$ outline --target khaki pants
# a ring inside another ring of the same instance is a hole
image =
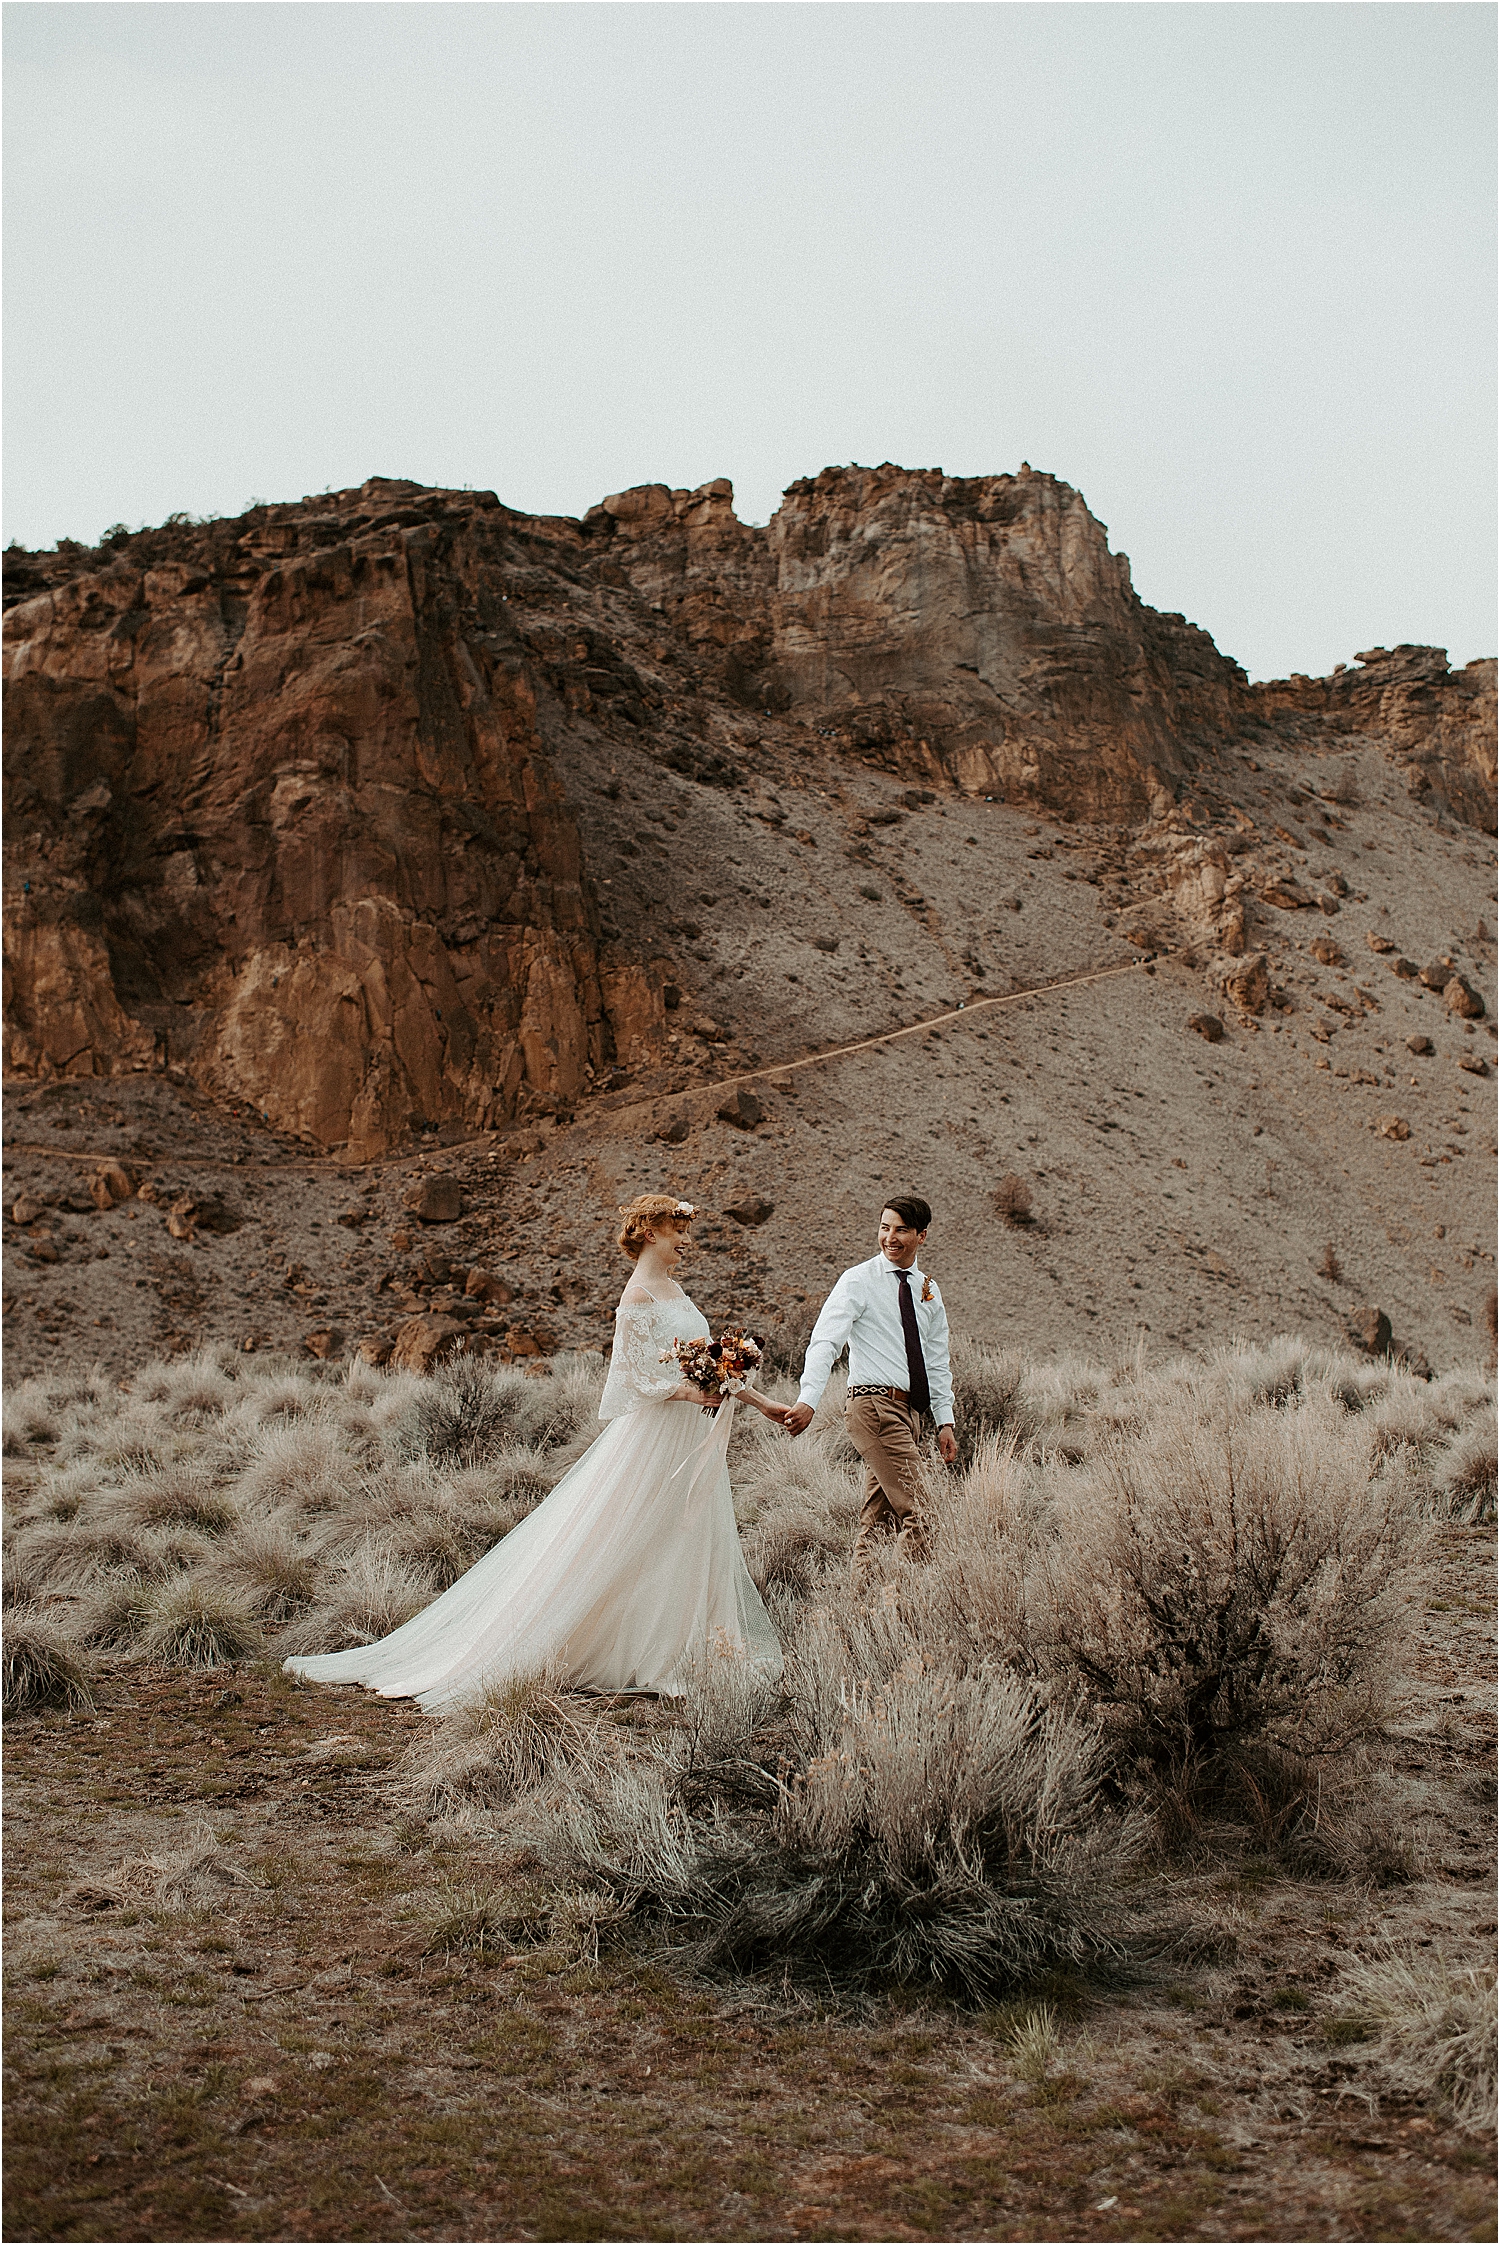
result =
[[[853,1556],[853,1573],[857,1581],[868,1562],[875,1539],[894,1532],[900,1554],[917,1559],[925,1553],[923,1510],[925,1486],[918,1441],[922,1414],[888,1397],[865,1395],[850,1398],[845,1407],[846,1429],[866,1468],[864,1494]]]

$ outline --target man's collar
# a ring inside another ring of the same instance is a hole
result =
[[[882,1251],[878,1251],[874,1261],[877,1266],[887,1272],[912,1280],[923,1276],[920,1266],[916,1261],[909,1267],[898,1266],[890,1261]]]

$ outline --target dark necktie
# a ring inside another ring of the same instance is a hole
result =
[[[912,1300],[908,1276],[903,1270],[899,1276],[899,1304],[908,1371],[908,1394],[911,1408],[919,1412],[926,1411],[930,1405],[930,1387],[919,1335],[915,1306]]]

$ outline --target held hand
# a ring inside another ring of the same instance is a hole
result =
[[[716,1395],[708,1396],[701,1388],[689,1381],[683,1381],[664,1399],[670,1401],[685,1401],[697,1403],[706,1410],[716,1410],[722,1397]]]
[[[804,1403],[799,1402],[786,1410],[782,1423],[790,1436],[795,1437],[801,1434],[810,1424],[814,1415],[813,1407]]]
[[[751,1403],[765,1416],[771,1421],[784,1428],[787,1420],[788,1408],[748,1388],[743,1391],[742,1399]]]
[[[937,1439],[940,1456],[945,1464],[950,1465],[955,1464],[958,1454],[958,1447],[953,1427],[949,1424],[937,1429]]]

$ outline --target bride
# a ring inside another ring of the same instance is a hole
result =
[[[616,1310],[613,1349],[599,1412],[606,1428],[539,1506],[442,1595],[382,1641],[329,1655],[287,1659],[286,1671],[319,1682],[356,1682],[435,1710],[476,1695],[490,1680],[549,1661],[574,1689],[681,1694],[687,1672],[710,1644],[740,1653],[774,1674],[781,1668],[780,1644],[742,1556],[719,1429],[706,1427],[704,1395],[682,1377],[670,1353],[674,1340],[709,1338],[709,1325],[673,1277],[695,1209],[664,1195],[641,1195],[623,1208],[618,1243],[635,1267]],[[784,1408],[746,1387],[742,1399],[780,1423]]]

